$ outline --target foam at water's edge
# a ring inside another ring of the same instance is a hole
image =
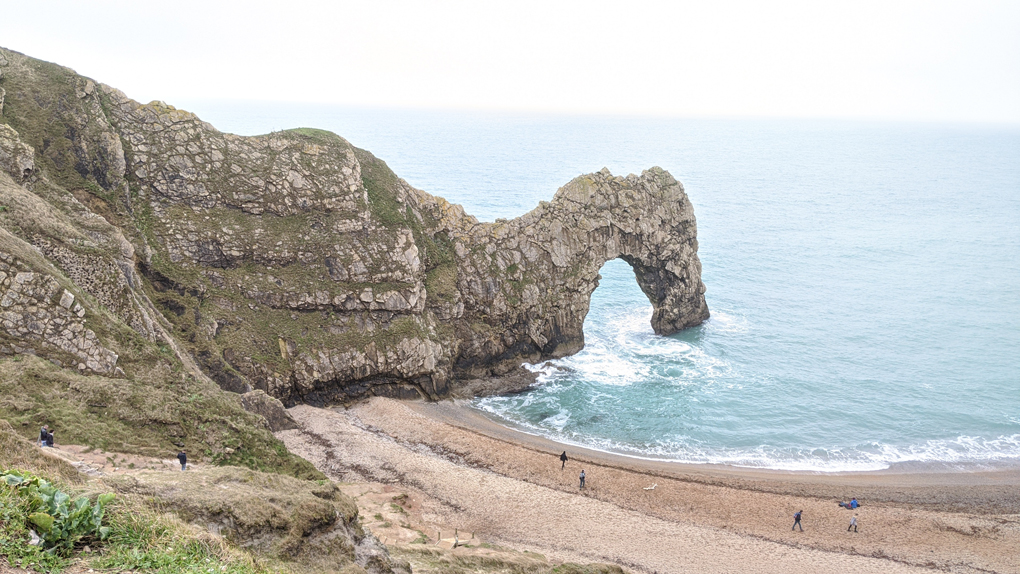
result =
[[[560,425],[557,433],[520,419],[511,418],[503,411],[484,399],[478,399],[472,405],[496,422],[512,429],[567,445],[644,460],[690,464],[708,464],[773,470],[835,473],[885,470],[895,465],[919,464],[981,469],[985,467],[1020,461],[1020,433],[988,439],[979,437],[961,436],[947,440],[931,440],[924,444],[901,447],[884,444],[871,444],[849,449],[806,448],[786,450],[763,446],[748,450],[730,449],[705,449],[693,443],[687,444],[674,443],[645,449],[640,449],[608,439],[564,434]],[[560,416],[569,418],[569,413],[561,411]]]

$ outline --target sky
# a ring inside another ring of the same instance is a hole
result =
[[[745,2],[563,1],[442,1],[364,0],[359,2],[290,0],[230,2],[204,1],[6,0],[0,14],[0,46],[64,65],[119,89],[138,101],[251,100],[325,103],[356,106],[685,117],[777,117],[1020,124],[1020,2],[962,1]]]

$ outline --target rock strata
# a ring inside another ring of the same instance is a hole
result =
[[[17,343],[0,347],[0,352],[11,354],[49,350],[54,356],[53,360],[60,361],[56,356],[63,357],[63,363],[83,371],[111,375],[115,372],[118,355],[102,345],[93,331],[85,326],[85,309],[75,301],[75,296],[61,286],[53,276],[28,270],[9,254],[0,251],[0,325],[7,336]]]
[[[665,336],[708,319],[693,210],[681,184],[659,167],[621,178],[604,170],[575,178],[532,211],[515,219],[483,224],[456,205],[412,187],[371,154],[326,131],[303,128],[247,138],[220,132],[193,114],[159,101],[141,105],[117,90],[57,67],[0,49],[5,61],[0,87],[5,91],[0,127],[0,167],[23,194],[29,190],[92,222],[76,244],[53,230],[10,229],[137,332],[153,340],[165,322],[175,339],[222,388],[237,392],[262,391],[284,403],[334,404],[372,395],[427,398],[519,388],[524,376],[521,364],[574,353],[584,346],[583,324],[602,264],[617,257],[628,262],[653,308],[652,329]],[[163,317],[150,317],[145,310],[156,307]],[[506,377],[507,384],[491,383],[492,377]],[[83,269],[101,269],[93,279]]]

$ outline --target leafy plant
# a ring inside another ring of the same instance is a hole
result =
[[[15,490],[21,500],[21,506],[28,522],[35,527],[41,540],[41,546],[47,551],[53,553],[62,553],[72,550],[76,544],[84,539],[93,539],[104,540],[109,536],[110,528],[102,525],[106,507],[113,499],[115,495],[111,493],[102,494],[98,496],[94,504],[85,496],[80,496],[72,500],[68,494],[58,489],[45,480],[33,475],[12,471],[0,476],[0,483]]]

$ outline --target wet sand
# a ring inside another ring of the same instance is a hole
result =
[[[278,434],[289,446],[336,480],[397,485],[418,500],[416,518],[424,529],[455,528],[476,534],[488,541],[565,560],[615,563],[635,572],[916,572],[927,571],[1020,573],[1020,473],[1014,468],[990,472],[884,472],[831,474],[777,472],[650,461],[569,447],[499,426],[476,411],[454,402],[424,403],[374,399],[348,409],[326,410],[300,406],[289,410],[302,428]],[[835,504],[852,496],[861,500],[857,534],[846,530],[853,513]],[[790,530],[796,510],[804,510],[804,532]],[[587,472],[586,489],[579,490],[577,476],[582,468]],[[570,459],[563,471],[558,456],[565,449]]]

